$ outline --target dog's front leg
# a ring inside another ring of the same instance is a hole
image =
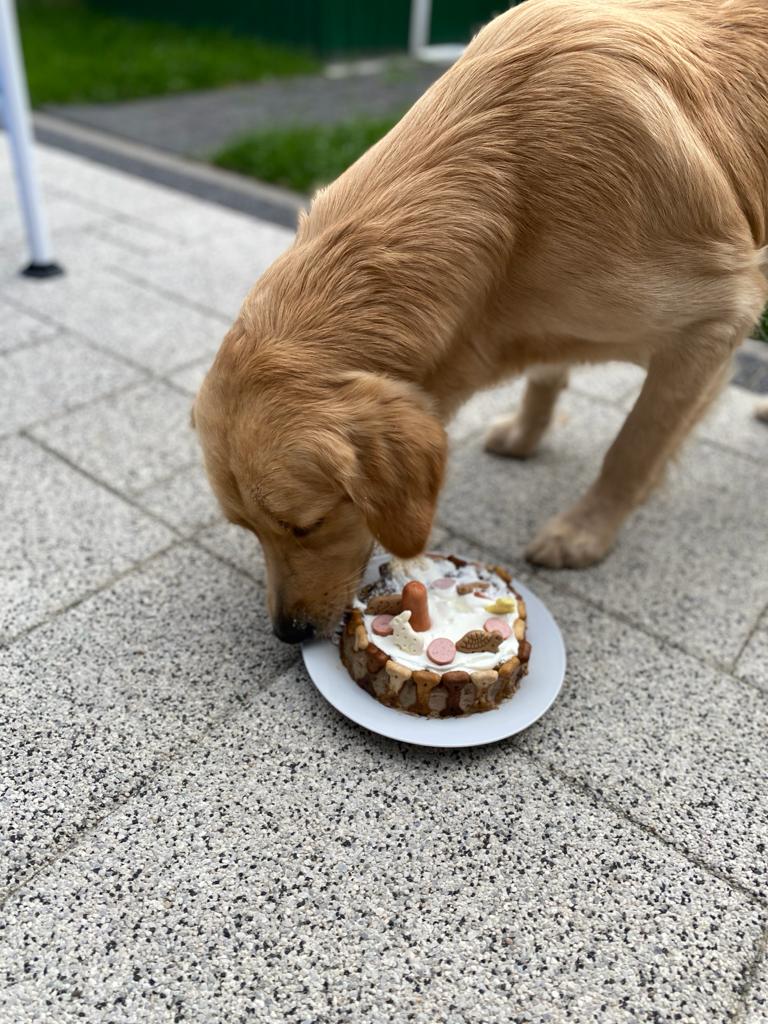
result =
[[[533,563],[552,568],[580,568],[599,562],[610,550],[625,519],[647,496],[662,477],[669,460],[728,379],[731,355],[742,334],[722,325],[716,331],[711,324],[701,331],[710,335],[696,343],[676,345],[659,353],[651,359],[645,384],[633,408],[605,458],[598,478],[588,491],[571,509],[549,521],[526,549],[526,556]]]
[[[485,440],[485,449],[495,454],[515,458],[524,459],[533,455],[551,422],[558,397],[568,382],[568,367],[557,365],[536,367],[528,371],[526,389],[520,409],[516,415],[500,419],[493,424]]]

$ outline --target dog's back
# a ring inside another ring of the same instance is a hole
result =
[[[343,276],[344,250],[383,261],[358,298],[346,290],[359,309],[368,309],[382,278],[392,284],[382,306],[413,310],[416,295],[432,353],[447,350],[460,324],[499,307],[486,301],[494,289],[504,292],[505,321],[513,320],[522,335],[555,336],[566,332],[602,344],[617,336],[619,323],[629,346],[636,349],[642,333],[676,329],[678,310],[687,318],[707,312],[679,299],[683,288],[694,302],[709,279],[734,270],[750,273],[768,236],[768,3],[731,0],[529,0],[486,26],[459,60],[380,143],[318,196],[300,230],[295,261],[281,283],[287,299],[315,268],[334,264]],[[687,284],[668,272],[671,266],[689,274]],[[338,292],[322,305],[331,319]],[[385,313],[373,312],[378,325]]]
[[[526,172],[539,177],[542,163],[580,161],[579,145],[591,144],[596,162],[610,156],[612,130],[635,132],[622,156],[638,145],[649,160],[655,144],[675,148],[675,139],[685,138],[680,161],[713,159],[730,181],[757,246],[768,242],[768,2],[751,0],[530,0],[494,20],[478,35],[455,66],[433,86],[392,131],[315,201],[312,230],[321,230],[353,207],[397,205],[398,182],[413,180],[431,166],[442,168],[441,185],[472,173],[472,189],[463,189],[465,202],[476,195],[480,206],[501,204],[499,189],[525,189]],[[669,168],[662,170],[667,184]]]
[[[644,89],[658,87],[669,93],[687,123],[681,129],[693,129],[729,175],[759,246],[766,243],[766,218],[768,208],[768,0],[533,0],[497,19],[473,42],[464,59],[494,56],[501,62],[513,64],[525,59],[543,67],[570,62],[577,69],[579,55],[584,54],[585,80],[589,81],[589,64],[614,78],[616,70],[627,100],[634,85],[641,107],[646,104],[651,121],[655,115]]]

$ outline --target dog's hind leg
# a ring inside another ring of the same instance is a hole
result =
[[[529,458],[536,450],[551,422],[556,404],[561,391],[567,386],[569,373],[567,366],[558,364],[532,368],[527,375],[527,384],[521,407],[516,415],[498,420],[492,425],[485,441],[485,450],[496,454],[521,459]]]
[[[650,360],[647,378],[635,405],[605,458],[598,478],[588,491],[570,510],[550,520],[527,548],[526,555],[531,562],[552,568],[576,568],[590,565],[602,559],[611,548],[625,519],[662,479],[667,463],[728,380],[733,352],[747,334],[753,320],[748,316],[727,321],[706,321],[690,327],[683,336],[657,352]],[[761,308],[759,298],[754,309]]]

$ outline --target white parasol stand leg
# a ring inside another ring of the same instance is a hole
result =
[[[19,198],[31,253],[31,263],[21,272],[30,277],[44,278],[62,273],[62,268],[55,262],[38,180],[30,121],[29,100],[14,0],[0,0],[0,98],[4,123],[9,135],[16,174]]]

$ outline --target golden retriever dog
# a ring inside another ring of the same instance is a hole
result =
[[[544,435],[571,364],[626,360],[648,369],[644,386],[590,488],[568,509],[544,525],[526,549],[531,562],[555,568],[589,566],[608,554],[625,519],[659,482],[666,464],[728,378],[732,354],[757,320],[768,293],[762,267],[768,215],[768,0],[528,0],[480,31],[461,58],[369,152],[315,197],[292,246],[254,285],[195,399],[193,416],[211,483],[227,518],[254,532],[263,546],[268,574],[268,603],[276,634],[289,642],[332,631],[356,587],[374,540],[398,556],[415,556],[428,541],[446,458],[445,422],[470,395],[528,369],[527,391],[518,413],[493,425],[485,445],[500,456],[528,457]]]

